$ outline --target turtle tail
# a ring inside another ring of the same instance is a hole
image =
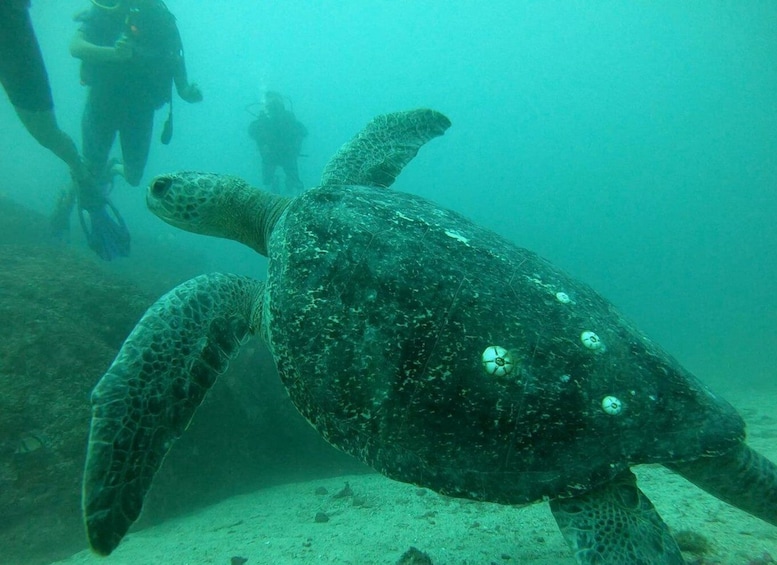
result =
[[[152,305],[126,340],[113,363],[91,393],[92,414],[83,483],[82,504],[89,544],[98,554],[107,555],[113,551],[138,517],[153,479],[174,442],[185,430],[205,395],[249,334],[254,332],[265,283],[234,275],[213,274],[197,277],[178,286]]]
[[[777,525],[777,465],[743,443],[726,454],[713,457],[705,457],[689,462],[665,464],[666,466],[709,493],[723,501],[747,512],[773,525]]]

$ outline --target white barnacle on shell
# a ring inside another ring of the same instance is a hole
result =
[[[493,345],[486,348],[482,355],[482,364],[487,374],[494,376],[500,377],[508,375],[513,371],[515,364],[509,351],[500,346]]]
[[[620,399],[614,396],[608,395],[603,398],[601,405],[604,412],[609,415],[614,416],[618,415],[622,412],[623,404]]]
[[[601,340],[597,334],[592,331],[585,331],[581,333],[580,338],[584,346],[589,349],[596,351],[604,351],[604,344]]]
[[[564,304],[569,304],[571,301],[569,295],[564,292],[558,292],[554,295],[559,303]]]

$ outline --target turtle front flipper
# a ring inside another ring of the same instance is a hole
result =
[[[576,497],[552,500],[549,505],[561,531],[574,553],[579,564],[617,565],[680,565],[684,563],[681,553],[669,530],[649,500],[636,485],[636,478],[630,470],[626,470],[611,481],[598,488]]]
[[[321,184],[325,186],[348,185],[363,185],[377,187],[389,187],[407,163],[414,158],[421,146],[432,139],[443,134],[451,125],[450,119],[438,112],[430,109],[418,109],[381,115],[375,118],[358,134],[343,146],[330,160],[324,169]]]
[[[92,416],[83,484],[82,503],[89,543],[97,553],[108,555],[114,550],[140,513],[145,495],[172,444],[185,430],[208,390],[250,333],[254,332],[259,319],[264,283],[235,275],[212,274],[197,277],[175,288],[152,305],[126,340],[113,363],[91,393]]]
[[[669,463],[665,465],[712,495],[769,523],[777,526],[777,465],[743,443],[726,454],[710,457],[702,457],[693,461],[681,463]]]

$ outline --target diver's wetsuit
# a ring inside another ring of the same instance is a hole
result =
[[[53,101],[47,73],[36,36],[28,12],[30,5],[29,0],[0,0],[0,81],[14,107],[33,112],[53,110]]]
[[[154,111],[171,98],[172,67],[180,52],[180,40],[174,22],[171,28],[163,29],[141,30],[141,39],[133,42],[133,57],[128,61],[95,63],[82,63],[82,81],[90,87],[82,121],[83,155],[98,176],[107,163],[110,151],[117,133],[119,134],[126,180],[136,186],[140,181],[148,158],[153,126]],[[81,17],[82,24],[80,30],[85,40],[98,46],[112,46],[128,31],[127,16],[108,12],[94,7]]]

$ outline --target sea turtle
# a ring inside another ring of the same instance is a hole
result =
[[[447,495],[514,505],[546,500],[579,563],[682,563],[682,556],[666,525],[636,483],[631,465],[660,462],[721,499],[777,525],[777,467],[745,444],[744,423],[735,410],[634,328],[605,299],[534,254],[428,200],[387,188],[425,142],[443,133],[451,123],[439,112],[424,109],[379,116],[339,151],[325,168],[321,185],[293,198],[268,194],[234,177],[188,172],[158,176],[148,187],[147,206],[168,223],[194,232],[234,239],[269,257],[267,283],[236,275],[212,274],[192,278],[162,297],[148,310],[92,393],[92,417],[84,482],[84,512],[90,546],[100,554],[110,554],[139,515],[144,497],[171,444],[185,429],[208,389],[249,334],[258,334],[268,346],[294,405],[327,441],[393,479],[422,486]]]

